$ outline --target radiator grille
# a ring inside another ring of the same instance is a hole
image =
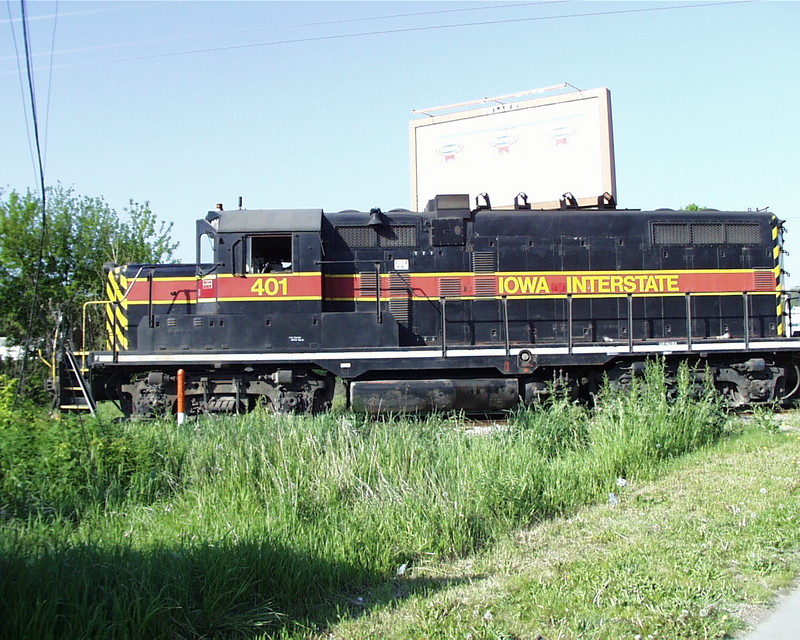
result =
[[[338,244],[353,248],[369,248],[384,247],[388,248],[401,247],[414,247],[418,246],[417,229],[415,225],[370,226],[366,225],[342,225],[334,227],[338,235]]]
[[[725,240],[724,229],[723,224],[707,223],[691,224],[691,240],[692,244],[723,244]]]
[[[364,225],[358,226],[337,226],[336,229],[341,240],[341,244],[351,247],[358,247],[362,248],[371,247],[377,247],[377,235],[371,227]]]
[[[417,236],[417,228],[413,225],[392,225],[394,226],[380,228],[378,236],[379,240],[379,246],[384,247],[414,247],[418,245]]]
[[[689,224],[665,223],[654,223],[652,227],[653,243],[659,245],[685,245],[690,243]]]
[[[758,223],[746,223],[699,222],[695,223],[652,223],[652,243],[656,245],[756,245],[761,243],[760,227]]]
[[[734,223],[726,225],[726,229],[727,243],[732,244],[752,245],[760,243],[760,229],[757,223]]]

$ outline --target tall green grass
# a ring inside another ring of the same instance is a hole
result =
[[[494,542],[512,530],[592,502],[610,499],[620,478],[642,478],[656,473],[662,461],[715,441],[723,431],[723,415],[713,393],[695,399],[688,372],[682,371],[676,389],[667,390],[659,367],[651,367],[627,394],[604,391],[593,413],[558,397],[546,406],[514,412],[507,427],[476,436],[454,418],[369,420],[348,414],[311,417],[275,416],[260,411],[241,417],[209,418],[179,426],[170,421],[117,423],[100,420],[7,420],[0,422],[2,527],[0,553],[0,636],[89,638],[224,637],[260,634],[302,635],[345,614],[364,586],[388,579],[424,555],[462,556]]]

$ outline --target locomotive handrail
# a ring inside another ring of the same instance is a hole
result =
[[[627,295],[628,319],[628,344],[629,352],[633,354],[633,335],[634,331],[633,308],[633,296],[630,292]]]
[[[381,297],[381,270],[379,261],[375,261],[374,264],[375,268],[376,282],[376,319],[378,324],[382,324]]]
[[[126,289],[123,295],[120,299],[120,301],[125,300],[144,269],[147,268],[152,268],[152,265],[141,265],[136,274]]]
[[[446,336],[446,309],[445,305],[446,301],[446,297],[441,295],[440,299],[441,309],[441,338],[442,354],[442,358],[446,358],[447,351],[446,344],[447,337]]]
[[[791,302],[792,298],[792,292],[788,291],[781,291],[782,303],[786,308],[787,320],[785,334],[786,332],[786,337],[791,337],[792,327],[792,306]]]
[[[742,292],[743,298],[743,313],[744,331],[745,351],[748,351],[750,347],[749,344],[750,337],[749,306],[748,304],[749,298],[747,290]]]
[[[509,331],[508,308],[508,299],[506,295],[502,295],[503,324],[504,332],[505,348],[505,352],[506,356],[510,356],[510,338]]]
[[[625,297],[627,301],[627,335],[615,341],[604,337],[603,342],[624,342],[628,353],[634,353],[636,341],[648,341],[647,336],[639,339],[634,337],[635,328],[634,299],[648,297],[640,294],[626,293]],[[703,295],[703,292],[685,292],[685,347],[688,352],[693,350],[697,339],[693,327],[694,323],[693,302],[698,295]],[[750,351],[752,340],[751,332],[752,324],[750,305],[753,293],[765,295],[771,292],[763,292],[741,291],[744,351]],[[567,354],[574,354],[576,346],[574,330],[574,294],[569,293],[564,295],[567,302],[565,325]],[[511,354],[511,343],[510,318],[508,309],[510,297],[504,294],[494,298],[501,302],[500,319],[506,357]],[[447,296],[439,296],[440,328],[441,350],[443,358],[447,357],[448,350],[447,337]],[[596,296],[581,294],[577,297],[591,299]],[[787,292],[778,292],[778,295],[787,296]],[[679,338],[675,345],[677,346],[683,341]],[[526,303],[530,299],[523,299]],[[701,340],[709,338],[705,336]],[[726,335],[719,338],[730,336]]]
[[[114,303],[114,300],[101,300],[99,301],[87,301],[82,306],[81,340],[81,364],[82,370],[86,370],[86,364],[87,350],[86,346],[87,308],[90,305],[109,305]],[[115,337],[115,328],[112,327],[111,343],[113,348]],[[112,322],[116,320],[116,315],[112,309]]]
[[[119,305],[127,298],[142,272],[146,268],[152,268],[152,265],[140,265],[137,272],[126,288],[121,297],[115,300],[98,300],[85,302],[82,307],[81,330],[81,356],[82,360],[81,364],[84,369],[86,368],[86,358],[87,354],[86,343],[87,307],[94,304],[111,306],[111,332],[110,341],[112,353],[116,356],[117,352],[117,342],[116,338],[118,318],[116,313],[113,308],[115,304]],[[152,291],[149,298],[152,304]]]
[[[224,266],[224,263],[221,262],[212,264],[209,270],[203,273],[200,269],[200,265],[198,264],[195,275],[196,278],[201,279],[211,274],[215,271],[220,267]]]
[[[567,294],[568,310],[568,354],[572,355],[573,351],[573,332],[572,334],[573,326],[573,294]]]

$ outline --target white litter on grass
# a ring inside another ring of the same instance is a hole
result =
[[[500,423],[497,422],[485,425],[476,425],[468,428],[463,432],[467,435],[487,435],[496,432],[501,432],[508,431],[510,427],[507,423]]]

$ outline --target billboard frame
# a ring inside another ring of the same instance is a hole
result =
[[[421,128],[476,118],[484,118],[491,115],[564,104],[583,100],[596,99],[600,110],[599,126],[601,162],[600,168],[603,192],[595,194],[580,194],[576,198],[578,206],[585,207],[597,205],[599,197],[609,194],[614,201],[618,200],[617,194],[610,92],[607,88],[571,91],[538,98],[541,93],[560,89],[570,85],[562,85],[453,105],[435,108],[414,110],[412,113],[426,116],[409,121],[410,145],[411,183],[411,210],[423,210],[428,201],[420,202],[419,184],[418,135]],[[547,200],[530,202],[531,207],[537,209],[550,209],[559,208],[560,200]],[[458,110],[436,115],[429,113],[435,111],[458,109]],[[501,102],[505,99],[524,97],[514,102]],[[465,108],[494,102],[493,106],[482,106],[475,108]],[[514,205],[504,204],[494,208],[510,208]],[[538,97],[523,98],[532,94]]]

